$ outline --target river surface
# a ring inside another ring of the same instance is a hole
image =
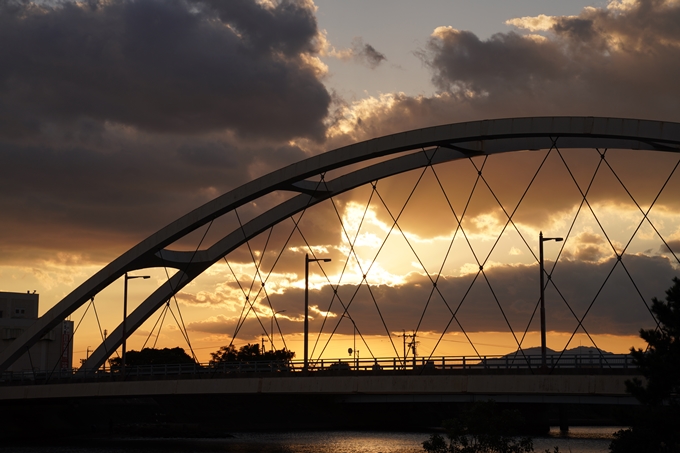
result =
[[[0,453],[155,453],[162,452],[205,453],[423,453],[422,442],[430,437],[428,433],[368,432],[360,431],[317,431],[313,432],[271,433],[234,433],[234,438],[220,439],[110,439],[79,441],[49,445],[26,445],[0,446]],[[573,427],[566,436],[560,434],[558,429],[554,428],[548,437],[534,437],[534,447],[536,452],[543,453],[547,448],[552,453],[554,447],[558,445],[560,453],[606,453],[613,434],[619,427]]]

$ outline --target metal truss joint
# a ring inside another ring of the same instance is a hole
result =
[[[322,197],[328,196],[332,191],[321,189],[321,182],[324,181],[323,176],[319,182],[315,181],[301,180],[281,187],[282,190],[285,190],[297,192],[309,195],[317,198]]]

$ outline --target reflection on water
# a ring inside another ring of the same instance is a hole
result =
[[[0,446],[0,453],[153,453],[163,451],[189,453],[356,453],[423,453],[421,443],[429,437],[429,433],[359,432],[353,431],[323,432],[262,433],[236,433],[232,439],[107,439],[82,441],[59,445],[23,446]],[[561,452],[570,453],[603,453],[608,451],[608,446],[614,432],[621,428],[615,427],[573,427],[567,435],[561,434],[558,429],[552,429],[548,437],[539,437],[534,439],[535,451],[540,452],[558,446]]]
[[[544,452],[547,448],[551,451],[557,445],[561,452],[584,453],[604,453],[609,451],[609,445],[613,437],[614,432],[624,428],[620,427],[570,427],[569,433],[561,433],[557,427],[552,427],[550,431],[549,437],[540,437],[534,439],[534,447],[537,452]]]

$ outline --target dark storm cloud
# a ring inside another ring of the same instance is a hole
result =
[[[53,146],[41,143],[20,144],[0,141],[0,190],[5,196],[0,197],[0,208],[5,213],[0,218],[0,226],[12,240],[3,242],[1,258],[4,263],[27,261],[38,255],[45,257],[57,252],[83,253],[96,262],[110,260],[125,249],[187,212],[234,187],[248,181],[261,170],[263,160],[274,169],[305,156],[300,149],[290,146],[262,146],[254,149],[242,148],[230,142],[206,137],[178,138],[136,136],[131,138],[108,132],[94,138],[75,139]],[[200,237],[189,237],[185,248],[194,249]],[[218,222],[212,231],[221,238],[223,224]],[[259,208],[246,206],[241,210],[246,214]]]
[[[0,225],[8,239],[0,245],[3,263],[34,262],[60,252],[80,254],[84,261],[106,262],[154,231],[205,202],[245,182],[305,157],[306,153],[288,141],[296,137],[323,139],[330,96],[321,82],[322,72],[316,64],[318,31],[312,2],[284,0],[269,4],[251,0],[225,2],[134,0],[38,3],[1,0],[0,5],[0,162],[0,210]],[[248,219],[272,204],[272,200],[241,208],[240,213]],[[194,249],[201,233],[176,246],[181,249]],[[219,237],[217,225],[206,240]]]
[[[318,68],[310,62],[316,51],[315,39],[318,33],[312,5],[301,1],[283,0],[271,8],[253,0],[205,3],[177,0],[115,0],[108,2],[60,3],[55,6],[5,2],[0,14],[0,134],[15,138],[33,135],[47,124],[69,123],[83,118],[125,124],[139,129],[177,134],[229,129],[243,135],[286,139],[303,136],[321,139],[324,134],[323,120],[330,104],[330,96],[320,81]]]
[[[508,325],[503,316],[503,312],[515,332],[521,335],[533,317],[529,330],[538,331],[538,314],[534,313],[538,299],[538,271],[536,266],[499,265],[485,271],[493,293],[482,276],[474,281],[474,275],[440,278],[437,286],[443,298],[436,291],[425,309],[432,287],[430,280],[419,275],[411,275],[407,284],[393,287],[381,285],[370,288],[375,302],[365,286],[356,291],[356,286],[342,284],[338,289],[339,298],[334,299],[331,287],[310,291],[310,304],[325,312],[329,310],[337,316],[327,318],[324,332],[328,333],[334,330],[343,311],[340,299],[346,305],[360,332],[365,335],[384,335],[385,329],[375,304],[380,308],[386,325],[391,332],[416,329],[421,318],[420,331],[442,332],[451,319],[451,311],[457,311],[457,318],[467,332],[497,331],[508,332]],[[573,332],[578,326],[578,320],[571,314],[570,307],[579,319],[588,312],[583,321],[586,330],[592,334],[636,335],[640,328],[654,326],[654,322],[645,304],[650,304],[651,297],[661,297],[677,272],[666,258],[626,255],[623,259],[625,269],[613,259],[598,262],[560,261],[553,275],[555,284],[564,297],[566,304],[550,284],[546,290],[547,322],[550,331]],[[280,316],[278,321],[285,334],[300,333],[302,329],[302,310],[303,290],[290,288],[282,294],[270,294],[270,300],[275,310],[286,310],[286,316]],[[237,320],[222,315],[218,318],[191,324],[189,329],[214,334],[232,334]],[[262,334],[262,329],[252,313],[238,337],[245,340],[254,338]],[[324,319],[312,309],[311,332],[318,332]],[[339,327],[337,333],[350,334],[354,331],[351,322],[344,320]],[[269,308],[258,309],[261,319],[269,321]],[[460,331],[456,321],[452,321],[447,332]],[[269,307],[268,302],[261,300],[262,307]],[[548,262],[547,270],[553,266]]]
[[[261,3],[250,0],[233,0],[229,1],[211,0],[191,0],[191,2],[199,5],[204,4],[216,11],[223,22],[232,25],[241,35],[241,39],[252,49],[261,54],[269,54],[273,52],[281,52],[287,56],[294,57],[301,53],[313,53],[318,50],[316,40],[318,33],[316,18],[314,14],[314,4],[310,1],[304,1],[286,0],[276,3],[271,8],[263,7]]]
[[[548,82],[554,80],[567,70],[567,62],[556,44],[550,41],[536,42],[515,33],[497,34],[486,41],[482,41],[472,32],[449,29],[440,29],[437,37],[429,41],[430,52],[427,62],[434,71],[433,81],[440,90],[451,92],[471,91],[476,94],[485,94],[490,90],[499,91],[511,90],[519,94],[530,92],[532,85],[538,82]]]

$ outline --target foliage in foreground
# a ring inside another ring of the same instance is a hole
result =
[[[259,344],[247,344],[237,350],[234,345],[223,346],[218,351],[211,353],[211,363],[236,362],[271,361],[287,361],[292,359],[295,355],[295,353],[286,349],[271,351],[261,351]]]
[[[131,350],[126,352],[126,366],[132,366],[154,365],[165,364],[194,364],[195,362],[193,358],[187,354],[183,348],[177,347],[173,348],[165,348],[161,349],[145,348],[140,351]],[[120,367],[122,363],[122,357],[117,357],[109,360],[111,367]]]
[[[631,348],[631,353],[635,363],[646,380],[645,384],[637,378],[626,382],[627,391],[647,407],[631,424],[631,428],[617,432],[609,450],[614,453],[663,452],[680,452],[680,401],[678,396],[680,391],[680,279],[674,277],[673,284],[666,292],[665,302],[653,298],[651,310],[660,324],[657,329],[640,329],[640,337],[648,343],[647,350]]]
[[[521,427],[523,419],[519,411],[502,410],[492,401],[476,403],[458,418],[445,421],[446,439],[439,434],[432,434],[429,440],[423,442],[423,449],[429,453],[526,453],[533,452],[533,440],[529,437],[515,437]]]

